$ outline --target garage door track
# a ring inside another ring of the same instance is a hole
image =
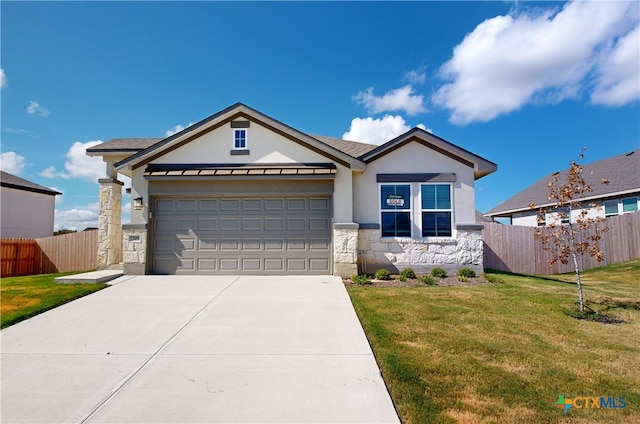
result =
[[[247,423],[251,422],[290,423],[398,423],[398,418],[367,341],[340,278],[327,276],[277,277],[143,276],[116,279],[113,286],[8,328],[1,332],[2,361],[1,416],[3,423],[37,422],[56,423],[84,422],[93,423]]]

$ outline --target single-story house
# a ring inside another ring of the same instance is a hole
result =
[[[482,270],[482,226],[475,223],[474,181],[497,170],[497,165],[419,128],[415,128],[379,146],[306,134],[243,104],[237,103],[165,139],[114,139],[86,150],[89,156],[101,156],[106,163],[106,176],[100,180],[99,265],[108,266],[122,254],[125,274],[198,274],[330,274],[350,276],[365,268],[369,273],[383,267],[395,271],[407,267],[419,270],[439,266],[455,269],[463,265]],[[131,223],[120,227],[121,189],[120,174],[131,177]]]
[[[62,193],[0,170],[0,195],[1,213],[0,218],[1,226],[0,233],[2,238],[35,238],[53,236],[55,209],[55,196]]]
[[[634,212],[640,210],[640,149],[602,160],[582,165],[582,175],[586,182],[592,185],[593,191],[581,200],[584,206],[590,209],[589,216],[609,217]],[[557,174],[559,183],[566,181],[567,169],[546,176],[527,188],[488,211],[485,215],[492,218],[509,218],[512,225],[537,226],[552,222],[554,217],[545,215],[545,220],[538,222],[539,207],[551,207],[556,203],[548,200],[548,185]],[[574,217],[581,210],[573,210]],[[531,203],[535,204],[535,209],[529,208]],[[595,203],[598,207],[594,208],[588,205]],[[603,179],[607,180],[609,184],[602,184]]]

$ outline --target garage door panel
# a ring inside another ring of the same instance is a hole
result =
[[[284,218],[265,218],[264,221],[264,229],[267,231],[282,231],[284,228]]]
[[[312,271],[324,271],[328,269],[329,269],[329,263],[328,259],[320,258],[313,258],[309,259],[309,270]]]
[[[209,250],[216,250],[218,245],[216,239],[206,239],[200,238],[198,241],[198,250],[202,251]]]
[[[263,226],[262,223],[263,223],[263,219],[259,218],[246,218],[242,219],[242,230],[245,231],[261,231]]]
[[[213,258],[200,258],[199,257],[197,266],[198,270],[203,271],[216,271],[217,269],[217,260]]]
[[[190,212],[194,212],[196,209],[196,201],[197,200],[194,199],[190,200],[178,200],[177,203],[177,210],[182,211]]]
[[[326,274],[331,272],[331,244],[330,201],[328,197],[285,197],[269,198],[223,198],[199,199],[195,198],[155,199],[152,263],[154,272],[169,274],[216,274],[307,273]]]
[[[198,220],[198,222],[197,227],[199,231],[216,231],[218,227],[217,219],[213,218],[202,218]]]

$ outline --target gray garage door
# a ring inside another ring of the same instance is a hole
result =
[[[330,208],[330,197],[282,197],[252,198],[236,197],[214,198],[163,198],[155,199],[153,214],[153,227],[152,272],[164,274],[329,274],[331,253]]]

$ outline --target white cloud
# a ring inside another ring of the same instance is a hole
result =
[[[67,159],[64,164],[66,172],[58,171],[54,165],[50,166],[41,171],[40,175],[47,178],[57,178],[70,179],[74,178],[81,179],[92,182],[97,182],[99,178],[106,178],[106,166],[100,157],[91,157],[86,155],[86,149],[94,146],[103,142],[102,141],[91,141],[83,143],[79,142],[75,142],[69,149],[65,155]]]
[[[0,169],[8,173],[18,175],[22,172],[25,166],[25,158],[22,156],[12,151],[7,152],[0,153]]]
[[[5,88],[7,85],[7,78],[5,73],[3,69],[1,67],[0,69],[0,88]]]
[[[626,104],[640,98],[640,25],[624,37],[620,38],[607,53],[602,55],[596,71],[596,79],[591,99],[592,103],[613,106],[618,106]]]
[[[38,103],[34,101],[30,101],[30,102],[26,110],[28,114],[33,115],[37,115],[42,117],[46,117],[50,115],[51,114],[49,110],[42,106]]]
[[[57,172],[55,167],[53,166],[49,166],[40,173],[40,176],[47,178],[55,178],[61,176],[60,173]]]
[[[106,166],[100,157],[91,157],[86,154],[86,149],[102,143],[99,139],[98,141],[91,141],[83,143],[79,142],[75,142],[70,148],[66,154],[65,170],[70,178],[78,178],[93,182],[97,182],[98,178],[106,178]]]
[[[180,124],[177,125],[170,129],[165,131],[165,133],[166,137],[170,137],[170,136],[175,134],[193,125],[194,123],[195,122],[191,122],[185,126],[183,126]]]
[[[426,75],[423,69],[419,69],[417,70],[413,70],[406,72],[404,76],[404,80],[405,80],[412,84],[417,85],[424,84],[426,80]]]
[[[382,118],[374,119],[370,117],[364,118],[354,118],[351,123],[350,130],[342,135],[342,139],[380,145],[412,129],[401,116],[386,115]],[[429,131],[422,123],[416,126]]]
[[[448,81],[435,94],[432,99],[435,104],[451,111],[450,122],[463,125],[475,121],[488,121],[500,115],[514,111],[529,103],[552,103],[571,98],[579,98],[583,92],[590,89],[590,76],[596,72],[596,90],[591,101],[609,104],[638,100],[637,89],[630,95],[615,94],[624,90],[627,83],[633,83],[630,70],[620,68],[633,61],[636,71],[640,53],[637,48],[633,52],[633,45],[639,38],[619,39],[638,26],[638,2],[590,2],[574,1],[568,3],[560,10],[530,10],[508,16],[500,16],[483,21],[454,49],[453,57],[440,68],[439,74]],[[615,48],[606,48],[616,41]],[[607,96],[615,98],[607,101]]]
[[[372,87],[358,93],[357,95],[353,96],[353,100],[364,105],[367,109],[369,113],[377,113],[395,111],[404,111],[411,116],[428,111],[424,105],[424,95],[413,95],[414,89],[410,84],[403,87],[389,91],[381,96],[374,95]]]
[[[55,210],[54,227],[55,230],[67,229],[81,231],[88,227],[98,227],[98,204],[96,203],[81,207],[73,208],[69,210]]]

